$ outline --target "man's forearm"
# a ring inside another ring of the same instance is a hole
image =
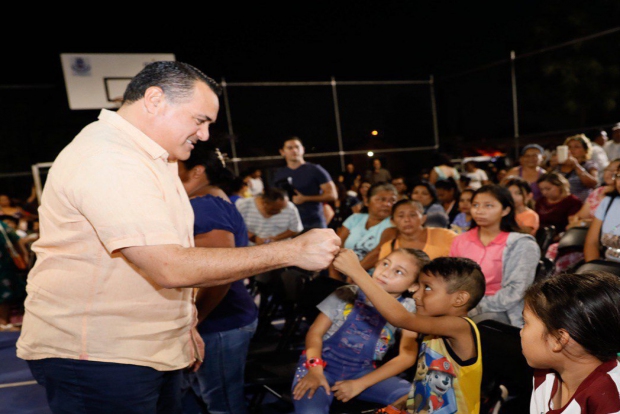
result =
[[[304,200],[304,202],[329,202],[334,201],[336,200],[336,196],[330,193],[322,193],[324,194],[314,195],[305,195],[303,196]]]
[[[133,254],[133,248],[124,249],[123,253],[135,264],[164,288],[193,287],[209,287],[229,283],[264,272],[291,265],[291,255],[287,240],[267,245],[238,248],[186,248],[176,245],[149,246],[149,250]]]
[[[288,266],[295,266],[308,270],[316,271],[326,268],[339,250],[340,240],[332,229],[314,229],[293,239],[280,241],[259,246],[236,248],[188,248],[176,245],[135,246],[121,249],[123,255],[159,286],[166,288],[193,287],[207,287],[228,283],[261,273]]]

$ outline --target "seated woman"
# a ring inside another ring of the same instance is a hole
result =
[[[515,218],[522,232],[535,236],[539,226],[539,215],[531,208],[534,206],[531,188],[525,179],[518,177],[508,177],[503,184],[511,193],[515,206]]]
[[[438,201],[437,193],[435,187],[427,181],[422,180],[415,185],[412,191],[410,199],[418,201],[424,206],[424,214],[427,218],[425,222],[425,227],[434,227],[447,228],[449,225],[449,218],[442,205]]]
[[[449,223],[452,223],[459,212],[459,206],[458,208],[460,194],[460,190],[456,181],[452,178],[447,178],[449,179],[440,180],[435,183],[435,187],[439,203],[441,204],[449,219]]]
[[[604,168],[602,178],[602,185],[594,189],[586,199],[581,209],[575,214],[569,217],[569,223],[566,229],[574,227],[589,227],[594,217],[594,215],[600,203],[605,197],[609,193],[613,192],[615,188],[614,174],[620,165],[620,159],[615,159],[609,163],[607,167]]]
[[[566,178],[560,174],[555,172],[551,172],[542,175],[537,181],[543,197],[536,202],[535,210],[539,217],[541,227],[554,225],[557,233],[554,241],[558,241],[561,235],[565,230],[568,223],[568,217],[577,213],[581,208],[583,203],[570,192],[570,186]]]
[[[424,222],[426,218],[423,214],[423,207],[420,202],[406,199],[397,202],[392,209],[392,220],[396,227],[397,231],[396,237],[392,240],[385,242],[381,247],[378,259],[382,259],[398,248],[408,248],[421,250],[425,252],[431,260],[437,257],[449,255],[452,241],[457,235],[453,230],[438,228],[430,228],[424,227]]]
[[[508,190],[503,186],[492,184],[483,186],[474,193],[471,210],[472,218],[472,229],[458,236],[453,240],[450,253],[454,257],[466,257],[480,264],[486,280],[486,288],[485,295],[477,307],[470,311],[470,315],[475,322],[487,319],[492,319],[519,327],[523,326],[523,293],[533,282],[540,255],[540,249],[534,237],[528,234],[521,233],[515,219],[515,209],[513,200]]]
[[[521,155],[519,159],[520,165],[512,168],[507,172],[506,176],[517,176],[523,178],[530,185],[535,203],[542,195],[538,187],[537,181],[546,171],[542,167],[544,156],[544,150],[539,144],[528,144],[523,147],[521,151]]]
[[[583,134],[579,134],[567,138],[564,143],[569,148],[569,157],[562,163],[557,165],[554,170],[564,176],[568,181],[570,185],[570,192],[583,202],[594,188],[598,185],[598,170],[595,163],[590,160],[592,151],[590,140]]]
[[[190,386],[196,395],[207,405],[209,412],[248,413],[244,393],[245,363],[251,339],[257,327],[258,319],[258,309],[242,279],[228,284],[198,289],[196,294],[197,330],[205,344],[206,356],[200,368],[195,372],[185,371],[186,386]],[[179,162],[179,176],[188,195],[195,217],[194,229],[195,245],[199,247],[243,247],[248,245],[248,231],[243,218],[229,198],[221,188],[231,177],[220,154],[210,144],[199,142],[188,160]],[[200,193],[204,196],[195,196]]]
[[[470,229],[471,221],[471,203],[473,195],[475,191],[472,189],[466,189],[461,192],[459,200],[459,212],[450,226],[450,229],[456,233],[456,234],[460,234]]]
[[[396,202],[398,194],[396,189],[391,183],[375,183],[368,189],[366,206],[368,213],[354,213],[345,220],[337,233],[341,239],[342,247],[353,250],[357,255],[363,267],[371,273],[373,268],[379,257],[380,246],[386,241],[395,238],[396,231],[390,218],[392,207]],[[331,277],[342,281],[341,275],[330,265],[329,272]]]
[[[596,210],[594,218],[588,230],[584,247],[584,258],[586,262],[601,258],[613,261],[620,262],[620,166],[614,176],[614,187],[613,191],[607,194]]]

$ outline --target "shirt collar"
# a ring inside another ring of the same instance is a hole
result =
[[[131,140],[148,154],[153,159],[161,158],[165,161],[168,161],[169,154],[166,150],[132,124],[119,115],[115,112],[106,109],[102,109],[99,115],[98,119],[104,122],[106,122],[125,133]]]
[[[486,246],[493,244],[504,245],[508,237],[509,233],[507,232],[501,231],[498,236],[497,236]],[[470,240],[481,244],[479,236],[479,227],[475,227],[475,228],[465,233],[467,238]]]

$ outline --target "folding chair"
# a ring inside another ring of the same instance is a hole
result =
[[[519,328],[493,320],[485,320],[477,323],[480,334],[482,350],[483,374],[481,392],[481,414],[502,413],[522,413],[529,412],[529,404],[532,388],[533,369],[529,367],[522,352]]]

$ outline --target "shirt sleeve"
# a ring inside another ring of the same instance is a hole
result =
[[[321,165],[315,164],[313,165],[315,166],[317,172],[319,184],[321,185],[329,182],[333,180],[332,179],[330,175]]]
[[[85,160],[80,167],[65,186],[65,194],[68,200],[89,222],[93,227],[102,243],[110,253],[124,247],[169,244],[182,244],[177,231],[170,218],[179,212],[172,212],[166,201],[157,176],[150,166],[145,165],[128,155],[100,153]],[[171,180],[177,178],[170,176]]]
[[[301,232],[303,229],[303,225],[297,208],[292,202],[288,201],[287,207],[290,211],[289,212],[290,219],[288,229],[295,232]]]
[[[462,233],[462,234],[457,236],[452,240],[450,250],[450,256],[453,257],[459,257],[461,256],[460,251],[460,245],[463,238],[466,233]]]
[[[595,217],[600,220],[603,221],[608,206],[611,201],[611,197],[606,196],[600,203],[595,213]]]
[[[392,242],[392,240],[385,242],[381,247],[380,249],[379,258],[377,259],[381,260],[389,255],[392,251],[392,246],[391,248]]]
[[[528,235],[516,240],[513,248],[509,252],[504,252],[503,259],[503,268],[501,289],[491,296],[484,296],[477,307],[482,312],[508,312],[523,302],[523,295],[526,289],[533,283],[540,254],[540,249],[534,238]],[[536,258],[536,260],[523,260],[523,258]],[[519,315],[523,312],[521,308]],[[512,320],[511,323],[517,326]]]
[[[356,226],[359,222],[360,220],[362,215],[358,213],[354,213],[346,219],[345,220],[342,225],[346,228],[350,230]]]
[[[222,208],[215,199],[211,198],[200,197],[190,200],[195,215],[194,230],[194,235],[207,233],[213,230],[224,230],[234,234],[235,230],[234,226],[231,221],[230,217]]]
[[[316,306],[323,313],[331,320],[333,321],[342,314],[342,313],[346,304],[346,302],[340,298],[346,294],[351,294],[354,296],[357,291],[355,286],[351,286],[347,285],[338,288],[326,298]],[[352,292],[345,292],[345,290],[349,290]]]
[[[526,211],[526,213],[522,215],[521,219],[523,226],[535,228],[535,229],[539,227],[539,219],[538,214],[534,211]]]

